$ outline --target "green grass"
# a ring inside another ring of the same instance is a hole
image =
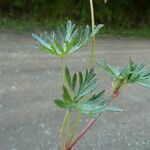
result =
[[[49,30],[47,31],[54,29],[57,25],[62,23],[66,23],[66,20],[62,21],[63,20],[45,20],[40,22],[35,20],[36,19],[18,19],[4,18],[0,18],[0,29],[3,30],[11,30],[17,32],[31,32],[29,31],[33,32],[42,31]]]
[[[104,37],[123,37],[138,38],[150,38],[150,28],[147,26],[142,27],[137,29],[129,28],[128,29],[123,27],[122,28],[118,27],[114,27],[113,29],[113,27],[109,28],[110,27],[104,27],[102,31],[101,29],[101,34],[100,32],[99,36]]]
[[[50,31],[56,27],[58,25],[62,23],[66,23],[67,19],[61,20],[56,20],[52,19],[50,20],[46,19],[43,21],[38,21],[34,19],[18,19],[4,18],[0,18],[0,30],[10,30],[18,33],[27,32],[37,32],[46,31]],[[148,27],[148,25],[137,29],[114,26],[116,27],[107,27],[107,23],[100,32],[98,36],[99,37],[121,37],[146,38],[150,38],[150,27]],[[79,24],[81,24],[80,22]]]

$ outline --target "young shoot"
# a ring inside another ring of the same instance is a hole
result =
[[[147,88],[150,88],[150,71],[146,71],[144,68],[145,65],[142,63],[140,64],[134,63],[132,59],[130,57],[129,62],[126,66],[122,67],[113,67],[104,60],[101,63],[97,64],[101,67],[108,73],[112,80],[112,85],[114,90],[114,94],[118,94],[122,89],[125,85],[132,84],[137,84]]]

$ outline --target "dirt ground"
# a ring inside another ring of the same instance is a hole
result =
[[[32,48],[35,43],[30,34],[17,34],[0,32],[0,150],[59,150],[59,127],[63,118],[65,111],[57,108],[53,102],[53,100],[61,96],[61,74],[59,64],[59,59],[51,56],[47,53],[42,52]],[[134,85],[126,87],[120,96],[115,105],[124,110],[124,112],[118,113],[104,113],[94,126],[86,135],[75,148],[75,150],[150,150],[150,90]],[[130,39],[98,39],[96,47],[96,62],[105,57],[107,61],[115,66],[125,65],[128,61],[130,55],[135,61],[145,63],[147,68],[149,68],[150,60],[150,40]],[[90,44],[67,58],[66,63],[73,72],[85,69],[89,62]],[[111,90],[109,80],[106,75],[96,66],[97,75],[100,79],[97,90],[107,89],[106,96]]]

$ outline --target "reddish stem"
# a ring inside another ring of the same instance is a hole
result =
[[[118,89],[116,88],[113,92],[113,96],[114,98],[118,97],[120,93],[120,89]]]
[[[82,137],[92,126],[95,122],[96,122],[97,118],[93,119],[85,126],[85,128],[79,133],[80,134],[76,136],[68,145],[65,150],[71,150],[72,148]]]
[[[93,119],[90,121],[89,122],[79,134],[80,135],[78,135],[69,143],[65,145],[65,149],[63,150],[71,150],[73,147],[83,136],[92,126],[92,124],[93,126],[97,119],[98,118],[96,118],[94,119]],[[118,97],[119,93],[120,95],[120,91],[121,90],[117,89],[113,91],[112,98],[108,104],[115,98]]]

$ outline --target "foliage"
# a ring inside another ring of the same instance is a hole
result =
[[[56,32],[52,31],[49,35],[46,31],[44,34],[42,34],[39,36],[33,33],[32,36],[38,41],[40,45],[39,48],[44,51],[50,52],[53,55],[63,58],[67,55],[74,52],[78,50],[90,40],[99,30],[103,25],[94,26],[96,27],[91,31],[89,26],[87,25],[85,29],[79,28],[81,29],[75,28],[75,24],[71,24],[73,23],[70,21],[68,21],[66,25],[67,26],[62,25],[59,27],[58,27]]]
[[[65,75],[67,83],[67,86],[64,86],[63,87],[63,99],[59,99],[55,100],[55,102],[58,106],[62,108],[66,108],[70,110],[70,111],[75,109],[76,110],[80,111],[84,114],[92,117],[96,117],[100,114],[107,110],[108,111],[114,112],[118,111],[122,111],[121,109],[110,107],[107,106],[111,99],[111,97],[105,98],[101,97],[104,95],[105,90],[104,90],[97,94],[93,94],[96,88],[96,85],[97,79],[95,79],[95,75],[94,70],[93,68],[88,71],[87,69],[86,72],[85,77],[80,71],[78,75],[78,77],[76,73],[71,76],[70,73],[69,69],[66,67],[65,71]],[[77,85],[77,78],[78,80],[79,85]],[[67,88],[68,86],[69,90],[67,90]]]
[[[89,5],[89,1],[87,0],[69,0],[71,1],[65,0],[49,0],[51,1],[45,0],[29,0],[31,1],[26,0],[20,1],[22,0],[14,0],[10,2],[10,0],[1,0],[0,3],[0,9],[1,15],[2,17],[23,18],[27,19],[30,18],[37,20],[40,20],[42,23],[44,19],[48,19],[49,18],[53,21],[55,17],[58,20],[68,19],[68,17],[72,20],[89,23],[90,22],[89,15],[90,17]],[[140,28],[144,25],[150,26],[150,21],[149,1],[147,0],[131,0],[122,1],[116,0],[109,0],[105,5],[104,0],[93,0],[95,8],[95,16],[96,22],[102,22],[112,27],[115,26],[119,26],[117,27],[124,26],[126,29],[127,27],[136,28],[134,27]]]
[[[113,107],[109,106],[110,102],[119,95],[121,89],[127,84],[136,83],[145,87],[150,88],[150,71],[144,71],[144,64],[137,64],[133,62],[130,57],[129,63],[125,67],[117,68],[111,66],[105,61],[99,64],[105,71],[109,73],[113,81],[113,92],[110,96],[104,97],[105,90],[100,91],[98,94],[95,94],[97,81],[96,77],[96,73],[94,72],[94,68],[87,69],[85,74],[81,72],[71,75],[69,69],[66,67],[64,71],[64,58],[69,54],[79,50],[82,46],[86,44],[92,37],[93,39],[92,51],[91,56],[92,64],[93,66],[94,58],[95,36],[103,25],[94,26],[95,23],[93,9],[94,11],[93,4],[94,1],[95,10],[101,11],[100,13],[96,13],[95,17],[97,22],[104,22],[112,26],[125,27],[125,29],[128,27],[141,27],[145,23],[149,25],[149,11],[148,2],[140,0],[125,1],[111,0],[106,4],[107,0],[92,0],[90,1],[92,16],[92,31],[88,25],[84,28],[75,28],[75,24],[70,21],[67,22],[66,26],[62,25],[48,35],[47,31],[39,36],[33,33],[32,37],[38,41],[40,49],[58,57],[62,58],[62,63],[63,91],[62,98],[55,100],[56,105],[63,109],[67,109],[60,131],[61,149],[64,150],[71,150],[73,147],[96,121],[99,116],[105,111],[115,112],[119,112],[123,110]],[[75,20],[82,20],[84,23],[89,21],[88,17],[90,12],[89,9],[89,1],[77,0],[68,1],[66,0],[52,0],[50,1],[46,0],[40,1],[42,0],[30,0],[30,2],[26,0],[14,0],[11,4],[7,0],[1,2],[0,7],[0,12],[6,12],[2,14],[13,18],[15,16],[20,17],[20,15],[24,15],[25,22],[27,22],[26,18],[28,18],[31,14],[34,21],[38,20],[42,21],[46,18],[56,18],[59,20],[65,17],[65,20],[68,16],[68,11],[70,16]],[[82,114],[93,117],[80,133],[76,134],[79,128],[79,124],[82,116]],[[75,119],[71,117],[71,112],[75,111],[76,113]],[[17,25],[14,21],[12,26],[16,27]],[[33,27],[36,28],[36,22]],[[74,122],[72,126],[72,121]],[[6,24],[8,23],[4,21]]]
[[[145,71],[144,68],[145,65],[143,63],[139,64],[133,62],[131,58],[130,57],[129,62],[126,66],[119,68],[117,68],[113,67],[104,60],[103,62],[98,65],[101,66],[110,76],[113,80],[113,87],[119,89],[120,89],[125,85],[131,83],[135,83],[145,87],[150,88],[150,71]]]

